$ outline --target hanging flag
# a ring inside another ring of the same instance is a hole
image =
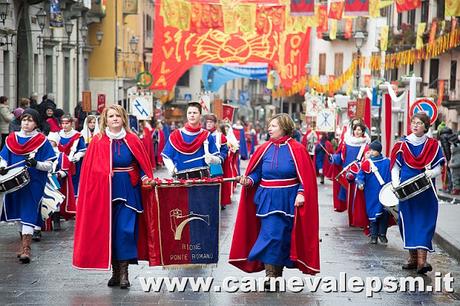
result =
[[[350,39],[352,37],[353,23],[353,19],[349,18],[347,18],[345,22],[345,27],[344,36],[346,39]]]
[[[460,1],[456,0],[446,0],[445,3],[445,15],[446,17],[451,16],[460,16]]]
[[[371,18],[376,18],[380,17],[380,0],[370,0],[369,3],[369,14]]]
[[[314,11],[315,1],[313,0],[291,0],[290,3],[290,9],[291,15],[296,16],[310,16],[314,15]]]
[[[436,37],[437,23],[435,20],[433,20],[431,26],[429,38],[429,44],[432,44],[434,41]]]
[[[225,121],[232,123],[234,118],[235,112],[235,111],[237,108],[238,107],[228,104],[223,104],[222,107],[222,120]]]
[[[336,39],[337,27],[337,20],[333,19],[330,20],[330,25],[329,36],[330,40],[334,40]]]
[[[393,4],[394,2],[394,0],[380,0],[379,7],[381,9],[389,6]]]
[[[417,27],[416,44],[416,49],[420,50],[423,46],[423,34],[425,31],[426,27],[426,23],[419,23]]]
[[[415,9],[421,6],[421,0],[397,0],[396,2],[397,12],[400,13],[404,11],[407,11]]]
[[[444,96],[445,80],[439,80],[438,87],[438,99],[437,103],[438,107],[440,106],[443,100]]]
[[[327,10],[327,6],[325,5],[319,5],[318,10],[318,19],[317,32],[317,36],[318,38],[322,38],[322,33],[327,32],[328,30],[328,25]]]
[[[64,25],[64,18],[60,5],[60,1],[58,0],[52,0],[50,3],[50,18],[49,22],[51,28],[62,28]]]
[[[344,5],[344,1],[342,0],[332,0],[330,3],[330,5],[328,17],[331,19],[341,20],[343,15]]]
[[[388,35],[389,27],[387,26],[382,26],[380,34],[380,49],[381,51],[385,51],[387,50],[388,42]]]
[[[369,1],[367,0],[347,0],[345,3],[345,15],[350,16],[367,16],[369,13]]]

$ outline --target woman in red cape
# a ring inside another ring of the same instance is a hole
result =
[[[265,269],[268,277],[277,277],[282,276],[283,265],[290,268],[297,268],[303,272],[312,275],[318,273],[320,268],[319,256],[318,199],[315,172],[312,162],[303,146],[290,137],[294,129],[294,124],[288,114],[280,114],[273,117],[270,122],[269,132],[271,139],[256,150],[249,163],[245,176],[239,182],[246,186],[242,190],[230,253],[229,263],[246,272],[257,272]],[[289,254],[285,252],[288,248]]]
[[[82,269],[109,270],[112,264],[113,274],[107,285],[112,286],[120,285],[123,289],[130,286],[128,279],[128,265],[138,260],[148,260],[150,265],[159,265],[159,243],[156,206],[150,182],[153,177],[151,162],[139,138],[129,130],[126,111],[120,106],[112,105],[105,109],[101,116],[101,133],[94,138],[90,144],[84,160],[81,174],[80,197],[78,198],[74,245],[73,266]],[[126,161],[131,163],[123,167],[119,164]],[[142,188],[139,186],[142,179]]]

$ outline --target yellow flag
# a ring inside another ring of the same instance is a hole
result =
[[[380,49],[381,51],[385,51],[387,50],[388,42],[388,32],[389,28],[388,26],[384,26],[381,28],[380,37]]]
[[[425,31],[426,27],[426,23],[419,23],[417,27],[416,44],[416,49],[420,50],[423,46],[423,34]]]
[[[445,3],[445,15],[446,17],[451,16],[460,16],[460,1],[458,0],[446,0]]]
[[[329,19],[329,24],[330,28],[329,37],[331,40],[335,40],[336,39],[337,27],[337,20],[333,19]]]
[[[389,6],[393,4],[394,0],[381,0],[379,4],[379,8],[381,9]]]
[[[257,8],[255,4],[244,4],[237,6],[237,13],[238,11],[240,29],[242,33],[247,34],[255,33],[256,10],[256,8]]]
[[[376,18],[380,17],[380,0],[370,0],[369,3],[369,14],[371,18]]]

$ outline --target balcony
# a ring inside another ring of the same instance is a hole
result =
[[[91,7],[91,8],[87,13],[88,24],[89,23],[96,22],[100,22],[102,18],[106,17],[106,9],[104,5],[102,4],[102,0],[92,0]]]
[[[407,50],[411,49],[415,46],[416,40],[416,33],[413,25],[403,23],[400,29],[396,27],[391,27],[389,33],[388,39],[388,43],[387,52],[395,52]]]
[[[339,20],[337,22],[337,28],[336,39],[341,40],[348,40],[353,39],[354,33],[357,32],[363,32],[366,37],[367,35],[367,18],[362,17],[358,17],[354,19],[353,19],[351,36],[349,37],[345,37],[346,29],[346,24],[345,19]],[[329,34],[329,32],[324,32],[322,35],[322,39],[325,40],[330,41]],[[330,25],[328,27],[330,30]]]
[[[449,109],[460,109],[460,80],[455,80],[456,83],[453,90],[450,89],[451,85],[449,80],[445,80],[444,94],[442,103],[441,105]]]

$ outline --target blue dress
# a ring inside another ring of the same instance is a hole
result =
[[[249,260],[259,260],[266,264],[292,267],[293,264],[289,257],[290,253],[291,232],[292,232],[294,216],[294,203],[298,192],[303,192],[303,188],[297,179],[297,182],[287,187],[267,188],[259,185],[254,197],[254,202],[256,206],[256,216],[260,218],[261,226],[259,235],[248,257]],[[263,181],[293,179],[298,178],[294,162],[288,147],[286,144],[277,145],[273,144],[268,149],[263,156],[261,160],[249,177],[256,185]]]
[[[136,162],[133,155],[126,144],[123,140],[112,140],[112,167],[113,171],[112,184],[112,258],[118,260],[129,260],[134,263],[137,259],[137,249],[138,229],[137,214],[143,212],[139,181],[134,187],[131,182],[129,173],[126,170]],[[142,169],[140,175],[143,176]]]
[[[22,188],[14,192],[6,194],[4,200],[4,207],[2,213],[1,220],[6,221],[19,221],[23,224],[31,226],[41,226],[40,203],[44,193],[45,186],[48,176],[46,171],[41,171],[34,168],[28,168],[30,178],[30,182]],[[38,161],[42,162],[47,161],[52,161],[56,159],[55,153],[49,141],[45,141],[43,145],[38,150],[34,158]],[[10,151],[7,146],[4,146],[0,153],[0,157],[6,161],[9,166],[25,159],[25,155],[17,155]],[[23,137],[17,136],[18,143],[23,145],[33,137]]]
[[[72,177],[72,181],[74,189],[74,193],[76,198],[78,197],[79,182],[82,163],[83,159],[80,159],[75,165],[75,173]],[[75,153],[80,152],[85,152],[86,150],[86,146],[85,142],[84,137],[80,137],[77,144],[76,151]],[[71,140],[71,137],[63,137],[61,132],[60,134],[61,138],[60,139],[60,144],[65,145]]]
[[[435,231],[438,212],[438,201],[431,187],[425,191],[405,201],[399,201],[399,226],[405,249],[424,249],[433,252],[432,239]],[[396,157],[396,162],[401,168],[400,177],[400,181],[403,182],[423,172],[422,170],[412,168],[406,163],[402,157],[402,153],[398,153]],[[431,168],[444,163],[444,157],[442,151],[438,145],[438,151],[434,159],[430,164]],[[406,141],[413,156],[416,158],[420,155],[424,147],[425,143],[416,146]]]
[[[192,154],[185,154],[180,152],[175,149],[168,138],[168,139],[162,153],[163,157],[168,158],[173,162],[177,170],[177,171],[181,171],[194,168],[200,168],[209,166],[206,163],[204,158],[199,159],[188,163],[183,163],[186,161],[194,158],[201,157],[205,156],[204,145],[201,146],[197,151]],[[182,136],[185,143],[191,143],[197,136],[201,132],[193,133],[181,128],[180,132]],[[211,134],[207,138],[209,143],[208,147],[209,149],[209,153],[212,154],[218,152],[215,143],[214,139]]]

